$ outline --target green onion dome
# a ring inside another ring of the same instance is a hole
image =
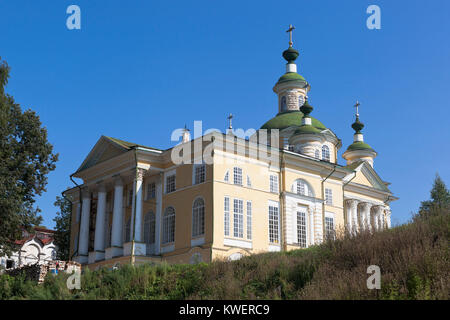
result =
[[[287,83],[295,84],[301,87],[301,88],[310,87],[310,86],[303,76],[295,72],[288,72],[279,78],[279,79],[276,84],[276,85],[280,84]]]
[[[309,117],[309,114],[312,112],[314,108],[308,103],[308,100],[306,100],[304,104],[300,107],[300,111],[304,114],[305,117]]]
[[[356,120],[352,125],[352,127],[355,131],[355,133],[359,134],[364,127],[364,124],[363,123],[359,121],[359,117],[357,115]]]
[[[355,135],[354,133],[355,138],[354,142],[347,148],[347,151],[365,150],[370,151],[377,153],[376,152],[371,146],[366,143],[362,141],[362,133],[361,131],[364,127],[364,125],[359,119],[359,115],[356,115],[356,119],[354,123],[353,122],[352,127],[355,131]],[[359,135],[361,139],[356,139]]]
[[[353,142],[347,149],[348,151],[363,150],[367,150],[371,151],[376,152],[371,146],[366,143],[362,141],[356,141],[358,142]]]
[[[278,113],[276,116],[269,120],[263,125],[262,125],[261,129],[277,129],[281,130],[293,126],[298,126],[302,123],[302,119],[304,115],[301,111],[295,110]],[[312,122],[312,126],[320,130],[324,130],[327,128],[320,121],[313,117],[310,117]]]
[[[282,55],[283,55],[284,59],[289,63],[294,63],[294,61],[298,58],[299,54],[299,53],[297,50],[290,46],[287,50],[284,51]]]
[[[295,130],[294,135],[301,134],[315,134],[319,133],[320,135],[321,131],[320,130],[311,125],[302,125],[302,126]]]

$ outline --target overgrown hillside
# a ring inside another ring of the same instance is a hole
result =
[[[0,299],[446,299],[450,298],[449,269],[449,232],[450,222],[449,213],[447,209],[426,218],[417,218],[414,222],[375,234],[365,233],[352,238],[346,238],[306,249],[280,253],[267,253],[250,256],[234,262],[220,261],[209,264],[187,265],[168,265],[131,267],[125,266],[118,270],[101,270],[93,272],[86,272],[82,277],[81,290],[70,291],[66,287],[66,275],[48,276],[44,284],[38,285],[18,277],[14,278],[4,275],[0,276]],[[366,281],[369,276],[366,272],[369,265],[378,265],[381,269],[381,290],[367,290]]]

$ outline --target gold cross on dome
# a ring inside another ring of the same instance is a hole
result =
[[[293,44],[292,39],[292,31],[296,28],[290,24],[289,27],[289,29],[285,32],[289,32],[289,45],[291,48]]]
[[[354,106],[356,109],[356,117],[359,117],[359,108],[360,104],[358,100],[357,100],[355,105]]]

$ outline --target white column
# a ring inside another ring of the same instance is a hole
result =
[[[135,186],[134,191],[136,195],[135,197],[136,201],[135,206],[136,206],[135,211],[135,227],[134,240],[137,242],[142,242],[142,204],[143,206],[142,199],[142,189],[144,169],[137,169],[137,171],[135,181]]]
[[[357,215],[357,223],[358,229],[359,231],[363,231],[365,227],[364,215],[362,206],[361,204],[363,203],[359,202],[358,203],[356,207]]]
[[[101,185],[98,190],[98,200],[97,207],[96,222],[95,231],[94,250],[104,252],[105,248],[105,223],[106,201],[106,191],[105,186]]]
[[[115,180],[114,194],[113,217],[112,227],[111,246],[114,247],[123,247],[123,239],[122,235],[123,225],[123,183],[120,177],[117,177],[116,182]]]
[[[381,207],[377,205],[373,207],[372,219],[373,221],[373,230],[376,231],[380,230],[380,215]]]
[[[358,201],[353,199],[349,199],[348,201],[347,199],[347,227],[350,233],[353,234],[357,231],[357,227],[358,223],[357,218],[357,207]]]
[[[385,222],[383,209],[380,209],[379,212],[379,229],[382,230],[384,229],[385,225],[384,226]]]
[[[370,212],[372,204],[365,202],[363,204],[362,202],[360,206],[362,210],[362,212],[361,212],[363,219],[364,223],[362,227],[365,230],[371,230]]]
[[[156,182],[156,203],[155,224],[155,254],[158,255],[160,254],[161,236],[161,228],[162,206],[162,193],[163,195],[162,184],[163,174],[161,173],[158,178]]]
[[[309,246],[311,246],[315,244],[314,233],[314,210],[310,207],[308,207],[309,220],[309,235],[310,239]],[[307,234],[308,236],[308,231]]]
[[[390,211],[389,206],[386,210],[386,220],[387,228],[391,228],[391,209]]]
[[[346,200],[345,205],[346,203],[345,210],[346,221],[347,223],[346,227],[349,233],[350,231],[351,233],[352,227],[351,208],[351,206],[352,200]]]
[[[356,234],[358,231],[358,201],[356,200],[352,200],[354,201],[352,205],[352,230],[353,234]]]
[[[80,263],[86,263],[87,261],[89,241],[89,221],[91,201],[91,197],[90,193],[88,189],[84,189],[82,192],[82,209],[80,227],[79,245],[79,249]]]

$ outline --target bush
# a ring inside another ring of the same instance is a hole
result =
[[[450,298],[449,250],[450,220],[448,210],[441,210],[440,214],[428,215],[426,219],[416,219],[408,224],[373,234],[365,232],[353,237],[347,237],[308,248],[286,252],[265,253],[248,256],[236,261],[215,261],[209,264],[202,263],[195,265],[170,265],[166,264],[133,266],[125,265],[118,270],[102,269],[95,271],[84,270],[81,283],[81,290],[69,290],[66,286],[67,274],[47,275],[44,284],[40,285],[25,279],[24,275],[11,276],[4,274],[0,276],[0,299],[446,299]],[[381,267],[381,290],[368,290],[366,285],[368,265],[374,265]]]

